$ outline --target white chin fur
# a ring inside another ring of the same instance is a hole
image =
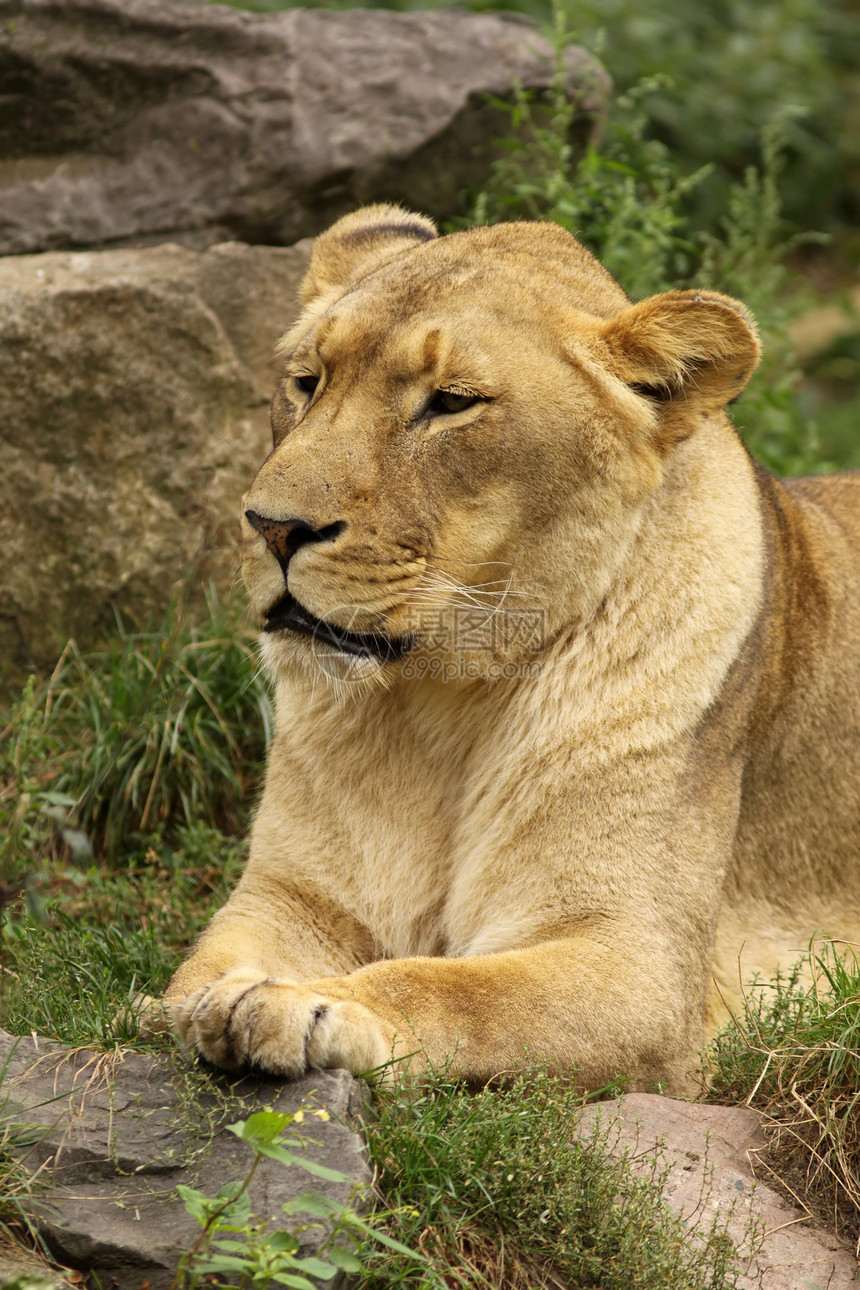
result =
[[[321,681],[337,682],[342,685],[365,682],[377,676],[385,667],[379,660],[368,656],[356,656],[336,649],[328,644],[297,633],[261,633],[259,647],[261,663],[272,681],[299,673],[306,679],[316,674]]]

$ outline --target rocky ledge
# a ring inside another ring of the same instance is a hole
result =
[[[60,1265],[96,1273],[102,1286],[133,1290],[168,1290],[181,1255],[191,1247],[200,1229],[174,1191],[181,1182],[213,1197],[225,1183],[246,1176],[253,1158],[250,1149],[225,1127],[263,1107],[293,1113],[303,1104],[328,1111],[329,1119],[307,1116],[307,1156],[349,1178],[347,1182],[328,1182],[268,1159],[260,1163],[249,1188],[252,1213],[277,1217],[287,1201],[309,1190],[363,1209],[362,1194],[370,1176],[362,1140],[353,1123],[362,1103],[361,1086],[345,1071],[329,1071],[295,1082],[229,1078],[209,1070],[197,1072],[170,1053],[155,1056],[123,1051],[101,1054],[32,1037],[19,1039],[0,1031],[0,1122],[9,1135],[9,1144],[34,1179],[33,1220],[47,1249]],[[317,1250],[326,1233],[317,1225],[301,1233],[301,1255]]]
[[[100,1284],[127,1290],[168,1290],[180,1255],[192,1246],[199,1229],[174,1191],[180,1182],[214,1196],[224,1183],[248,1174],[251,1151],[225,1127],[263,1107],[294,1113],[303,1103],[329,1112],[326,1121],[308,1116],[308,1156],[348,1177],[346,1183],[326,1183],[300,1170],[264,1160],[250,1188],[251,1209],[260,1216],[278,1218],[286,1201],[310,1189],[360,1209],[370,1173],[357,1121],[364,1105],[361,1085],[344,1071],[322,1072],[298,1082],[230,1078],[166,1053],[155,1056],[121,1050],[103,1055],[30,1036],[19,1039],[0,1031],[0,1120],[19,1159],[36,1178],[34,1219],[43,1242],[59,1264],[99,1276]],[[665,1202],[693,1228],[724,1227],[740,1252],[738,1290],[857,1290],[860,1271],[848,1243],[821,1229],[774,1188],[767,1161],[767,1142],[759,1115],[748,1108],[702,1105],[642,1093],[587,1108],[570,1147],[603,1150],[616,1157],[626,1153],[635,1172],[662,1179]],[[302,1254],[317,1250],[325,1232],[311,1228],[302,1235]],[[0,1285],[7,1267],[19,1266],[0,1248]]]
[[[223,588],[233,582],[240,499],[270,447],[269,404],[278,378],[273,347],[296,315],[296,290],[309,261],[309,240],[287,249],[225,242],[200,253],[177,245],[95,252],[59,252],[0,258],[0,420],[4,442],[0,500],[0,540],[5,556],[0,576],[0,658],[11,668],[51,667],[70,636],[84,648],[112,629],[114,604],[134,621],[159,620],[176,580],[192,568],[199,583],[216,574]]]
[[[497,14],[292,10],[275,14],[253,14],[195,0],[0,0],[0,81],[4,85],[0,140],[0,254],[185,239],[197,248],[228,239],[283,245],[319,231],[339,215],[369,200],[399,199],[431,214],[448,215],[461,189],[479,187],[488,173],[495,140],[510,129],[505,114],[486,97],[511,98],[516,84],[544,90],[554,76],[554,55],[533,23]],[[578,141],[584,144],[604,110],[610,81],[603,70],[583,49],[571,48],[565,55],[566,86],[579,105]]]

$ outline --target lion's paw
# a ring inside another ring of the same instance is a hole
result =
[[[209,1062],[233,1072],[247,1067],[295,1079],[308,1070],[341,1067],[358,1074],[383,1064],[391,1055],[393,1036],[382,1021],[360,1004],[327,998],[323,990],[276,978],[265,978],[236,968],[183,998],[168,1001],[174,1031],[185,1049],[197,1049]]]

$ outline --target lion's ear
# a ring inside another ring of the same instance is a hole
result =
[[[617,375],[637,392],[653,401],[668,440],[679,440],[693,431],[702,417],[725,406],[740,394],[758,364],[760,349],[753,318],[744,305],[715,291],[673,291],[646,299],[623,310],[606,324],[603,334]]]
[[[301,286],[300,301],[305,307],[323,297],[329,304],[368,273],[398,254],[437,237],[436,226],[427,217],[407,211],[395,205],[379,204],[362,208],[342,218],[316,239],[309,268]]]

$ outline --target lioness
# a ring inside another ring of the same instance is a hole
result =
[[[860,923],[860,475],[777,482],[750,459],[722,408],[743,390],[759,358],[754,322],[742,304],[712,291],[677,290],[634,304],[596,260],[564,230],[547,223],[503,224],[439,237],[429,220],[388,205],[350,214],[317,240],[303,290],[304,313],[282,343],[286,366],[272,410],[274,446],[243,502],[241,556],[251,603],[263,626],[262,657],[277,687],[277,726],[244,877],[169,984],[169,1009],[181,1040],[228,1070],[251,1066],[293,1078],[313,1066],[365,1071],[398,1054],[436,1063],[450,1057],[463,1077],[481,1081],[526,1059],[541,1059],[595,1088],[619,1074],[642,1086],[689,1092],[699,1047],[740,980],[797,954],[816,931],[857,939]]]

